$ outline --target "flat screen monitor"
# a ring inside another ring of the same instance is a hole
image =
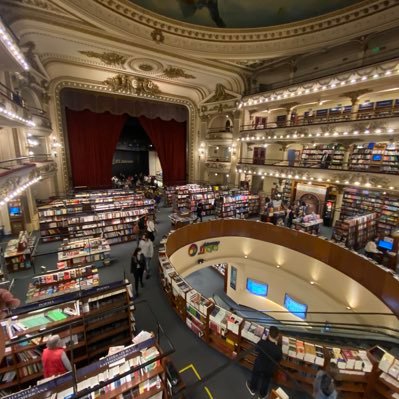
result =
[[[372,156],[372,160],[375,161],[381,161],[382,159],[382,154],[375,154]]]
[[[393,241],[385,240],[379,240],[378,245],[379,248],[389,250],[387,251],[392,251],[393,247]]]
[[[19,207],[10,207],[9,210],[9,215],[12,216],[20,216],[21,214],[21,208]]]
[[[267,296],[268,290],[268,284],[255,280],[248,278],[247,277],[246,287],[248,291],[255,295],[262,296]]]
[[[307,310],[308,306],[305,304],[301,303],[297,301],[287,294],[285,294],[284,303],[284,307],[293,314],[302,319],[306,319]]]

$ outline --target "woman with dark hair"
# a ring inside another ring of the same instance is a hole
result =
[[[137,247],[134,252],[131,258],[131,273],[133,274],[135,282],[135,296],[136,298],[139,294],[138,290],[139,280],[142,288],[143,286],[144,288],[143,281],[143,275],[146,264],[146,262],[144,256],[141,251],[141,247]]]

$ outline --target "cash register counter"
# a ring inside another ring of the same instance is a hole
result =
[[[240,238],[235,246],[230,244],[229,249],[236,260],[239,252],[241,264],[246,261],[243,251],[248,243],[248,239],[263,241],[263,245],[275,244],[282,255],[291,252],[291,263],[295,262],[295,252],[298,259],[302,254],[312,258],[320,263],[314,265],[313,270],[325,272],[330,268],[338,272],[333,275],[336,281],[332,282],[325,278],[325,283],[321,290],[326,289],[344,302],[346,298],[339,298],[344,289],[336,284],[340,278],[345,288],[346,296],[358,297],[354,302],[361,302],[361,306],[353,311],[364,312],[379,308],[381,313],[391,313],[399,317],[399,282],[397,278],[389,269],[377,265],[366,258],[358,254],[327,240],[299,231],[258,222],[232,219],[230,220],[218,220],[195,224],[181,228],[169,236],[166,245],[166,253],[178,273],[186,275],[195,269],[200,269],[202,265],[192,266],[202,262],[208,263],[213,259],[218,259],[229,256],[223,251],[223,240],[226,239],[226,249],[228,240]],[[214,252],[198,254],[194,257],[185,251],[195,243],[199,248],[203,241],[210,243],[218,237],[221,241],[219,252]],[[270,257],[267,250],[259,253],[260,246],[253,255],[258,256],[259,270],[263,263],[269,263]],[[301,291],[301,295],[312,295],[309,283],[307,287]],[[392,314],[390,327],[397,327],[398,320]],[[265,280],[267,283],[269,278],[265,270]],[[237,303],[246,304],[234,298]],[[374,307],[375,303],[379,303],[380,307]],[[328,311],[325,303],[323,311]],[[293,251],[284,251],[285,248]]]

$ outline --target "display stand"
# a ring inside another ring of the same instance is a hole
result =
[[[5,250],[4,255],[5,266],[8,272],[12,273],[13,272],[24,270],[31,268],[32,266],[33,258],[32,260],[33,244],[31,234],[25,231],[20,231],[17,239],[13,239],[8,242]]]
[[[96,262],[100,265],[109,265],[110,261],[110,247],[106,239],[98,238],[85,238],[81,239],[64,240],[60,247],[58,255],[57,269],[74,267],[91,263]]]
[[[0,389],[16,387],[23,387],[27,384],[31,384],[42,377],[41,352],[49,336],[55,333],[60,335],[67,347],[67,354],[74,364],[79,365],[83,362],[89,362],[107,353],[110,345],[125,345],[130,343],[135,328],[135,324],[131,299],[131,287],[123,282],[119,281],[110,284],[74,292],[57,297],[29,304],[15,309],[11,317],[0,322],[6,335],[6,355],[0,364]]]

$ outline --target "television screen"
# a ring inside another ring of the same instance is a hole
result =
[[[9,215],[12,216],[19,216],[21,215],[21,211],[20,207],[10,207],[9,210]]]
[[[372,156],[372,160],[375,161],[381,161],[382,159],[382,155],[380,154],[375,154]]]
[[[389,250],[387,251],[391,251],[393,248],[393,242],[384,240],[379,240],[378,245],[379,248]]]
[[[255,295],[262,296],[267,296],[268,290],[268,285],[259,281],[248,278],[247,279],[246,287],[248,291]]]
[[[299,302],[295,300],[287,294],[285,294],[284,303],[284,307],[293,314],[301,318],[302,319],[306,319],[306,315],[308,306]]]

